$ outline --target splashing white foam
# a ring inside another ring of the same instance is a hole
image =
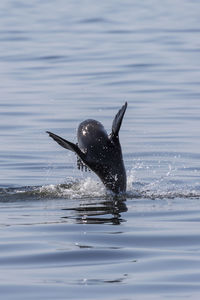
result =
[[[166,176],[163,176],[157,179],[155,179],[151,182],[149,183],[145,183],[137,180],[135,176],[134,171],[131,171],[129,176],[127,178],[128,185],[127,186],[127,193],[128,197],[134,197],[156,199],[161,199],[166,198],[170,199],[177,198],[200,198],[200,192],[199,185],[190,186],[183,183],[182,184],[172,183],[172,180],[168,180],[169,175],[167,172]]]
[[[132,170],[127,172],[127,191],[131,192],[132,190],[133,192],[133,185],[136,180],[135,173],[135,172],[132,168]]]
[[[127,172],[127,190],[126,194],[127,198],[148,198],[152,199],[165,198],[178,198],[200,197],[200,194],[199,190],[193,187],[183,186],[172,184],[166,180],[167,176],[156,179],[149,183],[144,183],[138,180],[135,175],[135,169],[130,170],[132,171]],[[101,182],[97,180],[90,177],[80,180],[73,180],[69,181],[64,184],[42,186],[39,190],[40,196],[49,197],[59,197],[71,199],[77,198],[100,197],[104,197],[110,194],[106,189]]]
[[[66,183],[54,185],[53,184],[40,187],[36,186],[37,187],[27,187],[15,188],[1,189],[1,195],[4,200],[21,199],[27,199],[35,196],[41,198],[60,198],[73,199],[96,198],[113,197],[112,193],[107,191],[103,184],[97,179],[89,177],[81,180],[76,180],[72,178],[68,178]],[[143,182],[136,177],[136,173],[135,169],[130,170],[132,171],[127,172],[127,190],[126,194],[122,194],[123,197],[130,198],[147,198],[151,199],[174,198],[200,198],[200,186],[198,182],[193,186],[189,186],[185,184],[181,183],[172,182],[169,176],[165,176],[158,178],[156,178],[150,182]]]
[[[42,186],[39,190],[40,194],[42,195],[58,197],[71,198],[71,199],[78,198],[96,197],[100,197],[105,196],[106,190],[102,183],[89,177],[86,177],[88,178],[79,181],[75,181],[69,184],[70,183],[55,185]]]

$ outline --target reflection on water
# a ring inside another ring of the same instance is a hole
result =
[[[127,211],[126,202],[125,204],[125,199],[112,199],[109,201],[100,201],[100,199],[97,199],[97,202],[90,201],[84,200],[85,201],[79,205],[81,206],[74,208],[67,208],[62,210],[72,210],[76,212],[76,216],[73,216],[73,220],[74,218],[78,224],[104,224],[108,223],[109,224],[118,225],[126,221],[121,217],[121,213]],[[67,217],[62,217],[65,218],[69,218],[69,216],[65,216]],[[110,217],[108,216],[111,215]]]

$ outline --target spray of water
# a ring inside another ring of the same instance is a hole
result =
[[[91,198],[102,198],[115,197],[112,193],[108,192],[100,181],[91,177],[84,178],[86,179],[76,180],[72,178],[68,178],[65,183],[53,185],[35,186],[12,188],[8,188],[0,189],[0,201],[7,201],[20,199],[21,200],[25,199],[42,198],[46,199],[53,198],[78,199]],[[129,199],[132,198],[160,199],[167,198],[192,198],[190,197],[200,198],[200,190],[199,185],[191,186],[176,184],[173,183],[169,180],[172,169],[166,173],[166,175],[151,181],[152,182],[143,182],[136,177],[136,171],[133,167],[127,174],[127,192],[122,196]]]

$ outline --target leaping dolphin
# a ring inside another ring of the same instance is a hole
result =
[[[70,142],[55,134],[48,131],[47,132],[51,138],[52,138],[61,146],[76,153],[78,157],[78,166],[83,169],[83,166],[87,167],[95,173],[101,180],[108,190],[112,191],[116,194],[126,191],[126,173],[124,165],[121,147],[119,139],[119,132],[122,122],[127,106],[127,101],[118,112],[115,117],[112,124],[112,131],[110,135],[108,135],[104,127],[101,123],[97,121],[92,119],[88,119],[80,123],[77,133],[77,137],[78,143],[76,144]]]

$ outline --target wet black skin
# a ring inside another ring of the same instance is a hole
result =
[[[85,165],[97,175],[101,180],[108,190],[110,190],[116,194],[126,191],[126,173],[124,165],[121,147],[119,139],[119,132],[124,115],[127,107],[127,103],[125,103],[114,118],[112,126],[112,131],[109,136],[101,123],[95,120],[89,119],[84,121],[80,124],[78,128],[77,135],[78,144],[76,145],[50,132],[47,132],[55,141],[63,147],[74,152],[78,155],[80,163]]]

